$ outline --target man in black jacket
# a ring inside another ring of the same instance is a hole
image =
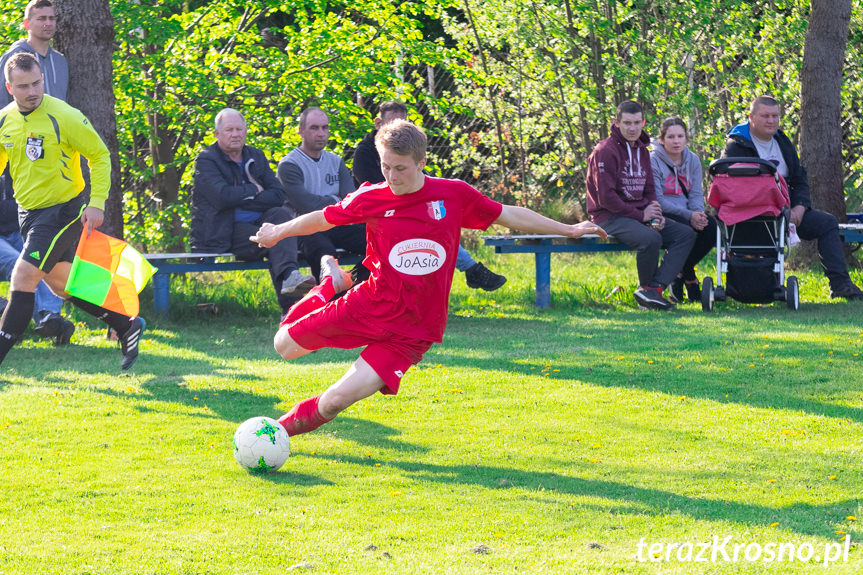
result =
[[[357,146],[354,153],[352,170],[354,183],[357,187],[366,182],[373,184],[385,181],[381,170],[380,159],[375,143],[375,136],[380,128],[390,122],[397,119],[407,119],[407,108],[404,103],[396,100],[391,100],[382,103],[379,108],[379,115],[374,120],[375,129],[366,135]],[[492,272],[481,262],[477,262],[466,249],[460,245],[455,266],[459,271],[464,272],[467,285],[474,289],[480,288],[487,291],[494,291],[503,286],[507,280],[505,276]]]
[[[193,252],[231,252],[241,259],[252,261],[268,258],[270,274],[280,305],[284,313],[296,299],[315,285],[314,277],[303,275],[298,269],[296,240],[292,238],[281,242],[268,249],[260,247],[248,239],[265,223],[279,224],[291,220],[294,214],[285,206],[284,192],[263,152],[246,144],[247,128],[244,117],[235,109],[225,108],[215,116],[215,142],[198,155],[196,160],[192,198],[191,247]]]
[[[778,102],[769,96],[760,96],[751,103],[748,121],[735,126],[728,134],[722,157],[759,157],[775,164],[779,173],[784,177],[788,185],[791,204],[791,223],[795,225],[799,236],[806,240],[817,239],[817,245],[823,268],[830,284],[830,294],[832,298],[863,299],[863,292],[850,279],[844,254],[843,244],[838,231],[838,221],[833,215],[811,208],[809,186],[806,172],[790,139],[779,129],[780,109]]]

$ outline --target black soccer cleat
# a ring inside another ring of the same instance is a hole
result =
[[[480,288],[486,291],[495,291],[504,285],[508,279],[504,276],[493,272],[484,266],[480,261],[464,271],[467,286],[474,289]]]
[[[139,346],[140,339],[146,327],[146,322],[140,317],[135,317],[131,322],[129,329],[120,338],[121,349],[122,355],[121,370],[125,371],[131,368],[135,362],[138,356]]]

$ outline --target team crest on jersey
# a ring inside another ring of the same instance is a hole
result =
[[[446,253],[442,245],[432,240],[424,239],[412,239],[397,243],[391,250],[389,256],[389,264],[397,271],[409,275],[426,275],[441,269],[446,259]]]
[[[27,158],[33,161],[44,157],[43,139],[32,135],[27,137],[27,144],[25,150]]]
[[[432,201],[427,203],[429,216],[436,220],[440,220],[444,218],[446,214],[446,210],[443,201]]]

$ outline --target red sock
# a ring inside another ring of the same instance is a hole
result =
[[[320,395],[304,400],[295,405],[292,409],[278,420],[287,431],[289,436],[305,433],[312,431],[332,420],[323,418],[318,409],[318,404]]]
[[[308,294],[294,304],[288,311],[281,323],[280,327],[291,323],[323,307],[335,294],[332,277],[326,276],[323,281],[308,292]]]

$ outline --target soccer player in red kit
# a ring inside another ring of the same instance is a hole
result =
[[[420,128],[402,119],[383,126],[375,138],[385,182],[361,187],[340,202],[281,224],[264,224],[251,240],[269,248],[283,238],[320,232],[338,225],[366,223],[368,251],[363,263],[370,271],[370,278],[351,287],[351,279],[330,255],[322,259],[322,281],[288,311],[274,339],[274,347],[287,361],[325,347],[346,349],[366,346],[357,360],[338,381],[320,395],[301,401],[279,420],[291,436],[314,430],[351,405],[375,393],[396,394],[403,374],[420,360],[433,343],[442,341],[448,310],[448,302],[462,227],[483,230],[495,223],[524,232],[578,237],[590,233],[606,237],[604,231],[590,221],[568,226],[524,208],[494,202],[463,181],[430,177],[422,173],[426,163],[426,135]],[[340,299],[330,299],[348,287],[349,291]]]

